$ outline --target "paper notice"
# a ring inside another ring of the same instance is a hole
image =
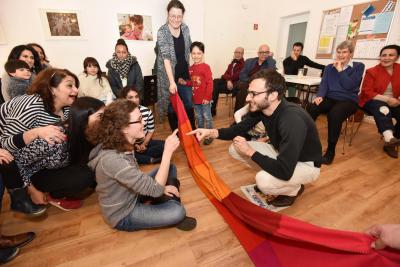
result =
[[[336,14],[329,14],[325,15],[321,32],[321,36],[335,36],[336,34],[337,26],[337,22],[339,17],[339,13],[334,13]]]
[[[375,21],[376,17],[375,15],[371,15],[367,17],[363,16],[361,22],[360,27],[358,33],[359,35],[363,35],[372,34],[374,29]]]
[[[373,34],[384,33],[388,33],[392,19],[393,15],[393,12],[385,12],[387,13],[382,13],[376,14],[376,17],[373,30]]]
[[[333,44],[334,38],[335,37],[327,36],[321,36],[319,42],[317,52],[317,53],[324,54],[330,54],[332,51]]]
[[[380,50],[386,43],[386,39],[374,39],[370,40],[366,39],[367,40],[358,40],[356,44],[354,54],[354,58],[373,59],[374,59],[378,58]]]
[[[336,35],[335,46],[336,46],[347,39],[348,27],[348,25],[342,25],[337,27],[337,31]]]
[[[345,6],[347,7],[342,7],[340,13],[338,20],[337,25],[348,25],[350,21],[353,9],[353,6]]]

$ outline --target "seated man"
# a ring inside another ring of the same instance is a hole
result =
[[[276,61],[272,58],[272,54],[268,45],[263,43],[258,50],[258,57],[247,59],[245,63],[244,67],[240,73],[239,77],[238,90],[236,97],[236,100],[234,110],[235,112],[244,106],[247,94],[247,90],[249,82],[251,76],[257,72],[262,69],[276,69]]]
[[[304,184],[311,183],[319,177],[322,155],[322,150],[316,126],[312,119],[300,106],[288,102],[283,98],[286,90],[284,77],[274,70],[262,70],[252,76],[247,94],[246,100],[249,104],[251,115],[239,123],[228,128],[218,129],[196,129],[188,134],[196,134],[197,139],[201,140],[208,137],[234,141],[230,148],[230,152],[233,157],[254,167],[258,172],[255,178],[257,186],[264,194],[277,196],[269,204],[279,207],[292,205],[297,197],[304,191]],[[254,141],[246,141],[242,136],[261,120],[268,131],[270,143],[265,143]]]
[[[297,75],[299,69],[304,68],[304,66],[308,66],[314,68],[322,70],[324,70],[325,66],[321,64],[319,64],[311,60],[306,56],[301,55],[303,49],[303,45],[301,42],[297,42],[293,44],[291,55],[292,56],[288,57],[283,61],[284,73],[290,75]]]
[[[218,99],[220,93],[226,93],[230,91],[234,90],[234,86],[239,79],[239,75],[244,66],[244,58],[243,60],[244,48],[242,47],[237,47],[234,52],[234,57],[224,74],[221,77],[221,79],[214,79],[213,101],[211,109],[212,115],[215,116],[217,107]]]

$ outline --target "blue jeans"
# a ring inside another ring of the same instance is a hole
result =
[[[192,87],[177,84],[178,93],[184,105],[185,110],[192,109],[193,107],[192,99],[193,95],[192,91]],[[168,109],[168,113],[174,113],[173,109],[171,104],[169,104]]]
[[[161,158],[163,153],[165,141],[159,140],[151,140],[148,144],[147,149],[146,151],[139,153],[140,152],[135,152],[135,159],[136,157],[138,163],[141,164],[147,164],[151,163],[151,158]]]
[[[393,130],[395,138],[400,138],[400,106],[396,107],[389,107],[385,102],[377,100],[370,100],[364,104],[364,108],[367,112],[373,115],[376,124],[379,132],[381,134],[386,130]],[[380,112],[380,108],[385,106],[389,109],[389,113],[386,115]],[[396,119],[396,123],[397,124],[393,125],[392,117]]]
[[[197,124],[198,128],[203,128],[212,129],[213,127],[211,109],[211,103],[207,103],[209,104],[195,104],[194,107],[197,119]]]
[[[131,214],[127,215],[126,217],[119,221],[115,228],[122,231],[134,231],[138,230],[147,229],[157,228],[176,225],[184,219],[186,215],[186,212],[183,206],[179,201],[172,199],[166,201],[159,204],[144,204],[139,198]],[[174,178],[176,179],[177,174],[176,167],[171,164],[168,175],[168,179]],[[157,168],[148,173],[148,174],[154,178],[159,168]]]

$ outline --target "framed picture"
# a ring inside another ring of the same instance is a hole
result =
[[[140,15],[134,14],[117,14],[118,20],[118,29],[120,37],[126,40],[136,40],[149,41],[153,41],[152,23],[151,16]]]
[[[7,44],[7,42],[4,30],[3,29],[1,23],[0,25],[0,45],[3,44]]]
[[[46,10],[42,9],[41,12],[42,21],[44,29],[45,34],[48,39],[83,39],[83,31],[81,21],[82,23],[81,17],[79,11],[53,10]]]

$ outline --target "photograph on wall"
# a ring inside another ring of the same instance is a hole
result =
[[[42,10],[42,19],[45,33],[49,39],[79,39],[83,37],[81,26],[81,21],[80,16],[78,11],[51,10]]]
[[[151,16],[140,15],[134,14],[117,14],[118,20],[119,33],[120,37],[126,40],[138,40],[151,41],[153,40]]]

